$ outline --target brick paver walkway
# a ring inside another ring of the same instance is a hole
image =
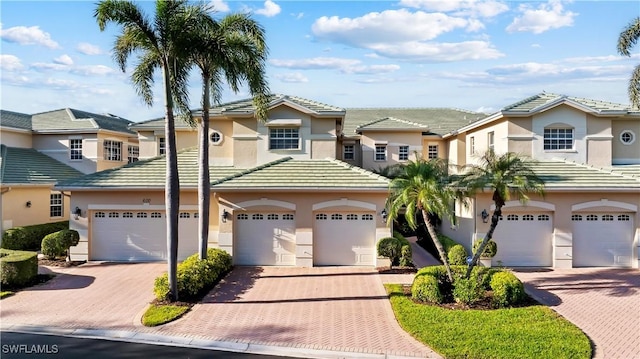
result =
[[[526,285],[528,290],[543,302],[580,328],[595,344],[594,358],[611,359],[625,359],[640,358],[640,272],[636,269],[584,268],[583,269],[529,270],[517,270],[516,274]]]

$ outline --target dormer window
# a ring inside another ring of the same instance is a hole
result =
[[[296,150],[300,149],[299,127],[276,127],[269,129],[269,150]]]
[[[561,128],[544,128],[544,150],[572,150],[574,146],[574,128]]]

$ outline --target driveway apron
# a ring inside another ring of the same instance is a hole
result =
[[[640,274],[637,269],[586,268],[582,269],[528,270],[516,270],[516,275],[525,283],[527,290],[541,302],[549,306],[581,329],[592,340],[594,347],[594,358],[614,359],[640,358]]]
[[[198,305],[182,319],[164,326],[159,330],[164,334],[192,335],[226,341],[237,341],[258,344],[367,353],[384,353],[394,355],[440,357],[427,347],[418,342],[400,328],[395,318],[378,274],[373,268],[343,267],[324,267],[306,268],[284,267],[236,267],[230,275]]]

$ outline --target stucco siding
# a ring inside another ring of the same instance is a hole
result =
[[[611,121],[612,125],[612,164],[640,164],[640,120],[615,119]],[[629,144],[624,144],[621,140],[621,134],[628,131],[636,137],[633,142]]]
[[[0,129],[0,142],[5,145],[9,147],[28,148],[32,148],[32,136],[30,132],[26,133],[25,132],[9,131]]]
[[[569,106],[563,105],[539,114],[533,117],[533,127],[534,137],[532,152],[534,158],[541,160],[548,160],[559,157],[565,158],[568,160],[580,163],[587,163],[587,115],[583,112]],[[572,128],[574,132],[574,148],[570,150],[544,150],[544,129],[549,127],[560,128]]]
[[[51,186],[36,186],[20,187],[12,186],[10,190],[5,186],[2,190],[6,192],[2,194],[2,231],[14,227],[62,221],[69,219],[70,207],[70,197],[62,195],[63,203],[62,216],[58,217],[50,217],[50,202]],[[30,202],[30,207],[27,207],[27,202]]]
[[[422,135],[418,132],[406,132],[368,131],[362,134],[361,140],[362,154],[362,167],[371,170],[404,162],[399,160],[399,146],[409,146],[409,159],[415,159],[414,152],[422,153]],[[376,145],[386,145],[386,161],[379,161],[375,159],[375,153]]]

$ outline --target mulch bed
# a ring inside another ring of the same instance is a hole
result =
[[[38,265],[54,267],[72,267],[81,265],[87,262],[85,261],[67,261],[63,259],[48,259],[42,258],[38,260]]]
[[[376,270],[381,274],[413,274],[417,272],[417,268],[413,267],[394,267],[390,268],[385,266],[386,267],[377,267]]]

